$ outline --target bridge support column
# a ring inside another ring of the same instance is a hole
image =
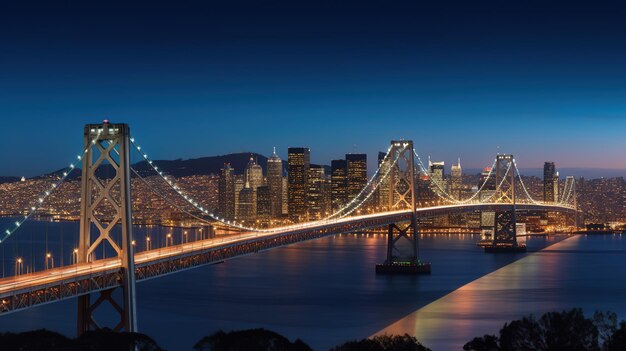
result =
[[[387,258],[383,264],[376,265],[376,272],[382,274],[391,274],[395,273],[408,274],[415,274],[430,273],[431,269],[430,263],[424,263],[419,260],[417,222],[415,198],[415,170],[413,142],[409,140],[392,141],[390,150],[385,162],[389,162],[387,167],[390,167],[389,178],[389,210],[395,210],[408,208],[412,210],[409,224],[403,228],[396,224],[390,224],[388,228]],[[400,243],[401,238],[405,238],[404,242]]]
[[[109,124],[106,120],[103,124],[85,125],[84,136],[86,153],[82,156],[82,186],[80,231],[77,261],[79,265],[99,260],[108,257],[117,257],[122,266],[112,279],[117,280],[106,286],[120,284],[122,291],[122,303],[117,303],[113,297],[113,288],[101,291],[99,297],[92,303],[89,294],[78,297],[78,334],[102,327],[94,320],[94,311],[106,302],[122,316],[121,321],[112,329],[137,332],[134,255],[132,241],[132,209],[130,179],[130,132],[127,124]],[[106,165],[114,171],[110,179],[98,179],[96,171],[101,167]]]

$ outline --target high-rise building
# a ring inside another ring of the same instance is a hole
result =
[[[288,178],[283,176],[282,181],[282,216],[284,216],[288,215]]]
[[[331,160],[331,208],[333,212],[337,211],[346,205],[348,196],[347,189],[347,167],[346,160]]]
[[[352,201],[364,189],[367,184],[367,154],[346,154],[347,178],[347,185],[348,201]]]
[[[256,219],[256,193],[250,186],[249,182],[246,182],[243,189],[239,193],[238,219],[246,224],[253,225]]]
[[[326,216],[330,214],[329,193],[328,185],[330,184],[327,177],[324,166],[311,164],[309,172],[309,184],[307,192],[307,198],[309,218],[311,220],[317,220],[325,218]]]
[[[383,177],[386,175],[388,176],[381,180],[377,190],[378,205],[381,211],[389,207],[389,195],[390,191],[389,187],[390,181],[389,173],[390,163],[390,159],[383,163],[386,153],[382,152],[378,152],[378,157],[379,177]]]
[[[486,167],[482,171],[478,188],[480,191],[479,197],[482,202],[492,202],[497,188],[495,171],[490,167]],[[489,229],[493,228],[495,220],[495,212],[491,211],[481,211],[480,220],[480,226],[485,229],[489,228]]]
[[[457,200],[461,200],[461,195],[463,186],[462,183],[462,170],[460,161],[460,157],[457,164],[451,166],[450,189],[450,195]]]
[[[289,218],[295,222],[306,220],[308,210],[307,205],[307,193],[310,162],[310,149],[303,147],[290,147],[288,150],[288,206]]]
[[[268,224],[272,216],[271,209],[271,191],[269,186],[259,186],[256,191],[256,216],[259,221],[263,224]]]
[[[225,164],[221,170],[218,182],[218,210],[220,216],[228,220],[233,220],[235,217],[235,199],[234,176],[234,170],[229,164]]]
[[[235,218],[239,220],[240,218],[241,220],[239,204],[240,193],[243,188],[244,188],[245,184],[245,179],[244,175],[240,174],[238,174],[234,176],[234,181],[235,203]]]
[[[446,190],[444,182],[445,174],[445,164],[443,161],[439,162],[432,162],[429,156],[429,175],[431,183],[431,188],[435,193],[439,194]]]
[[[267,162],[267,184],[269,188],[271,205],[270,216],[273,218],[279,218],[282,216],[283,180],[283,172],[282,159],[276,154],[276,150],[274,147],[274,152]]]
[[[544,201],[548,203],[553,203],[558,202],[559,192],[558,184],[559,176],[558,172],[556,171],[555,162],[544,162],[543,178],[543,193]]]
[[[256,159],[251,156],[245,170],[245,179],[249,184],[251,189],[255,191],[260,186],[264,185],[264,180],[262,167],[257,163]]]

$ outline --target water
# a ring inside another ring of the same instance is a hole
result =
[[[487,334],[497,334],[504,322],[529,314],[540,315],[548,311],[558,311],[579,307],[589,314],[597,310],[612,310],[622,318],[626,318],[626,303],[623,299],[626,293],[626,240],[620,235],[601,235],[597,236],[574,236],[504,267],[456,290],[442,298],[418,310],[379,332],[391,334],[410,333],[434,350],[461,349],[462,345],[476,336]]]
[[[203,267],[138,284],[139,330],[151,336],[162,346],[170,350],[191,350],[194,343],[202,337],[219,329],[227,330],[262,327],[276,331],[292,339],[301,338],[317,350],[324,350],[350,339],[367,337],[391,326],[416,333],[429,346],[437,350],[458,349],[473,336],[496,332],[505,321],[520,317],[534,306],[538,312],[576,306],[611,309],[626,314],[620,300],[626,286],[625,279],[608,279],[625,276],[619,262],[623,261],[626,243],[620,237],[575,237],[552,246],[540,253],[491,255],[485,254],[473,244],[479,239],[473,235],[454,235],[424,236],[421,241],[421,256],[433,264],[432,276],[375,276],[374,265],[384,260],[386,240],[382,235],[355,235],[349,234],[311,241],[235,259],[216,265]],[[75,334],[76,301],[68,300],[0,317],[0,331],[15,331],[47,328],[69,335]],[[7,242],[7,253],[13,247],[24,248],[31,241],[37,242],[44,224],[33,221],[21,229],[23,236],[19,244]],[[74,246],[69,234],[77,229],[77,223],[49,223],[49,240],[57,240],[61,225],[64,229],[66,252]],[[499,274],[509,268],[513,281],[488,282],[482,296],[471,295],[467,287]],[[422,316],[415,318],[414,311],[427,311],[432,309],[461,311],[447,319],[440,314],[437,320],[425,322]],[[529,251],[537,251],[557,241],[553,238],[533,238],[528,241]],[[474,314],[478,308],[475,298],[484,303],[479,309],[483,311],[493,292],[493,305],[481,314]],[[477,307],[466,314],[460,305],[472,300]],[[5,254],[5,266],[14,264],[9,254]],[[545,266],[533,263],[543,258],[550,258]],[[564,269],[575,263],[576,271]],[[521,289],[505,294],[512,286]],[[159,229],[141,228],[146,233]]]

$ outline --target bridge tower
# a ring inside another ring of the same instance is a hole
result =
[[[106,120],[101,124],[90,124],[85,126],[84,133],[85,153],[82,157],[82,175],[81,208],[79,246],[76,254],[77,263],[94,262],[103,258],[103,252],[115,252],[121,263],[121,269],[114,277],[121,286],[123,302],[120,304],[114,300],[113,291],[117,288],[101,290],[96,300],[92,302],[90,294],[78,297],[78,334],[101,327],[94,318],[94,311],[104,303],[108,303],[120,314],[120,322],[111,329],[118,331],[137,332],[134,259],[132,240],[132,211],[130,177],[130,132],[127,124],[111,124]],[[100,170],[111,178],[102,180],[98,179],[96,171]]]
[[[485,245],[485,252],[526,252],[526,246],[518,244],[517,240],[516,221],[516,172],[516,168],[513,155],[497,154],[495,169],[496,191],[494,202],[511,204],[511,210],[496,210],[494,222],[493,240],[492,245]]]
[[[385,167],[388,171],[389,211],[407,209],[411,210],[407,224],[396,223],[388,225],[388,237],[386,261],[376,266],[376,272],[384,274],[400,273],[411,274],[430,273],[430,263],[423,263],[419,260],[418,239],[418,231],[416,213],[415,183],[416,175],[413,142],[409,140],[402,140],[398,141],[391,141],[391,147],[386,162],[389,164]]]

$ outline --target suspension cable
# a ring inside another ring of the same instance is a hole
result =
[[[68,177],[76,167],[75,163],[73,162],[64,169],[61,177],[39,196],[35,204],[30,207],[27,214],[21,217],[12,225],[4,231],[4,235],[0,240],[0,244],[6,241],[13,233],[19,229],[22,224],[38,211],[46,200]],[[84,156],[88,153],[92,145],[96,143],[102,131],[98,130],[97,136],[91,141],[90,145],[83,149],[82,153],[78,154],[76,157],[78,161],[81,161]]]

